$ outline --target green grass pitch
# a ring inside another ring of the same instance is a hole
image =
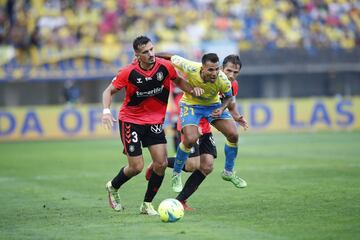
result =
[[[249,186],[244,189],[236,189],[231,183],[223,181],[219,176],[224,164],[223,141],[222,136],[216,136],[219,156],[215,163],[215,168],[188,202],[196,212],[187,212],[181,221],[174,223],[162,223],[158,217],[139,215],[139,206],[143,199],[146,186],[143,172],[121,188],[121,196],[126,208],[124,212],[118,213],[109,208],[104,187],[107,180],[111,179],[126,162],[119,139],[7,143],[0,143],[0,239],[180,239],[356,239],[360,239],[360,132],[339,132],[332,133],[242,134],[236,167],[238,174],[247,180]],[[170,185],[171,170],[168,169],[162,186],[153,202],[156,208],[162,199],[176,196],[172,191]],[[149,161],[148,150],[144,150],[147,165]],[[183,173],[183,182],[190,175]],[[169,152],[174,153],[169,143]]]

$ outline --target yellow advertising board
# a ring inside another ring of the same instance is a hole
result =
[[[360,130],[360,97],[354,97],[352,98],[315,98],[267,100],[245,101],[238,102],[239,109],[246,117],[249,123],[251,130],[256,131],[297,131],[336,130]]]
[[[84,105],[73,107],[51,106],[20,107],[0,109],[0,140],[21,140],[44,139],[87,138],[108,137],[114,135],[118,136],[118,128],[115,123],[112,131],[107,131],[102,127],[101,122],[102,108],[99,106]],[[116,110],[112,113],[116,116]]]
[[[349,130],[360,130],[360,97],[355,97],[351,98],[308,98],[304,99],[242,100],[238,101],[238,107],[240,112],[244,114],[248,121],[250,127],[249,131],[262,132],[311,131],[324,130],[328,131]],[[61,106],[44,106],[22,107],[0,108],[0,141],[25,140],[67,139],[82,138],[117,137],[119,133],[117,123],[111,131],[107,131],[102,127],[101,122],[102,108],[98,105],[82,105],[73,107]],[[113,109],[113,115],[117,116],[117,109]]]

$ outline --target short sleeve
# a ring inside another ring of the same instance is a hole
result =
[[[178,78],[178,74],[176,70],[172,64],[171,65],[169,61],[169,65],[168,63],[167,68],[169,72],[169,77],[171,81],[172,79],[172,81]]]
[[[171,62],[173,66],[181,71],[186,72],[192,72],[196,71],[198,63],[188,60],[177,55],[173,55],[171,58]]]
[[[113,79],[112,81],[112,85],[116,88],[118,89],[122,89],[124,87],[128,84],[128,75],[126,70],[122,69],[121,69]]]
[[[220,81],[220,90],[222,94],[225,97],[229,97],[233,96],[232,91],[231,83],[223,72],[220,71],[219,75]]]

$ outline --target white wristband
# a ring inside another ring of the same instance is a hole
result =
[[[103,114],[111,114],[111,110],[108,108],[104,108],[103,110]]]

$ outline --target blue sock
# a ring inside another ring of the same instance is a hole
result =
[[[183,167],[184,167],[186,160],[187,160],[190,153],[190,149],[188,149],[184,146],[182,142],[181,142],[178,147],[176,155],[176,159],[175,159],[173,171],[177,173],[181,173]]]
[[[224,150],[225,154],[225,167],[224,167],[226,171],[232,172],[234,167],[235,161],[237,154],[238,148],[236,143],[231,143],[227,141],[225,144]]]

